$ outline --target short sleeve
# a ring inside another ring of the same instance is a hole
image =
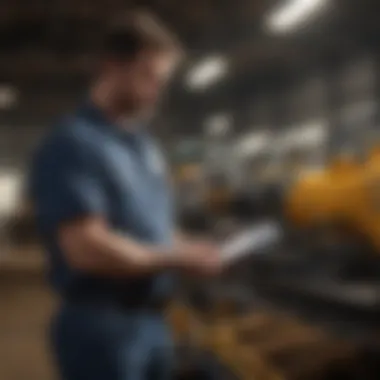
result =
[[[103,182],[97,170],[97,161],[85,141],[71,137],[61,136],[46,142],[35,155],[30,178],[30,189],[37,216],[41,223],[45,226],[56,227],[61,223],[91,215],[105,215],[106,207]]]

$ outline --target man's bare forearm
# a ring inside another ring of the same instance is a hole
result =
[[[198,240],[194,237],[183,231],[177,229],[174,234],[173,245],[178,249],[180,249],[182,247],[186,247],[190,244],[195,240]]]
[[[169,264],[169,253],[165,252],[157,247],[149,246],[139,243],[129,238],[124,237],[120,237],[115,234],[110,234],[106,237],[94,242],[93,248],[95,253],[94,261],[90,256],[90,267],[97,271],[117,275],[126,275],[137,276],[161,271],[168,268]]]
[[[62,240],[62,247],[69,263],[80,270],[98,274],[118,277],[127,275],[132,276],[138,276],[158,272],[175,266],[175,255],[169,252],[169,248],[165,249],[163,247],[151,246],[137,242],[133,239],[118,235],[104,228],[95,228],[67,234]]]

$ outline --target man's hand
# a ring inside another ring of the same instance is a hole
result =
[[[184,271],[196,275],[204,275],[208,276],[218,274],[222,268],[219,250],[212,243],[179,238],[174,247],[170,252],[165,248],[148,246],[131,239],[117,235],[108,229],[107,225],[102,219],[94,218],[87,218],[61,226],[59,233],[59,241],[68,263],[73,267],[82,271],[92,273],[117,277],[132,276],[144,276],[172,269]]]
[[[219,251],[218,247],[210,242],[204,241],[186,241],[188,242],[179,244],[173,255],[173,258],[175,262],[175,266],[179,269],[194,275],[209,276],[214,276],[220,274],[223,268],[220,251]]]

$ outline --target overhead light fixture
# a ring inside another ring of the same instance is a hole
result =
[[[17,102],[18,98],[18,91],[12,86],[4,85],[0,85],[0,109],[5,110],[12,108]]]
[[[21,187],[22,183],[22,177],[19,173],[15,172],[1,172],[0,175],[0,218],[6,215],[13,213],[16,209],[19,202],[20,192]]]
[[[308,21],[322,10],[327,4],[328,0],[288,0],[285,4],[281,5],[270,14],[267,20],[266,25],[268,30],[274,33],[284,33],[289,32],[297,28],[302,24]]]
[[[238,156],[242,157],[253,156],[259,153],[266,148],[269,142],[270,135],[266,132],[260,131],[262,132],[256,132],[246,135],[240,139],[236,147],[236,152]]]
[[[227,73],[228,67],[227,60],[222,57],[211,57],[206,59],[191,69],[187,77],[186,81],[189,88],[193,90],[203,90],[217,81]]]
[[[304,124],[291,129],[285,133],[282,140],[283,146],[287,148],[296,146],[305,147],[318,146],[326,141],[327,135],[327,127],[326,123],[322,120],[310,120]]]
[[[205,122],[204,127],[205,125],[205,134],[211,137],[221,137],[225,135],[229,132],[231,125],[231,119],[229,115],[224,114],[220,114],[218,115],[212,116],[208,118]]]

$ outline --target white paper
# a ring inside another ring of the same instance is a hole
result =
[[[264,223],[257,224],[245,229],[244,231],[234,236],[224,243],[221,248],[223,261],[228,264],[237,261],[246,256],[250,255],[261,254],[264,249],[276,243],[280,240],[282,235],[280,226],[273,222],[266,222]]]

